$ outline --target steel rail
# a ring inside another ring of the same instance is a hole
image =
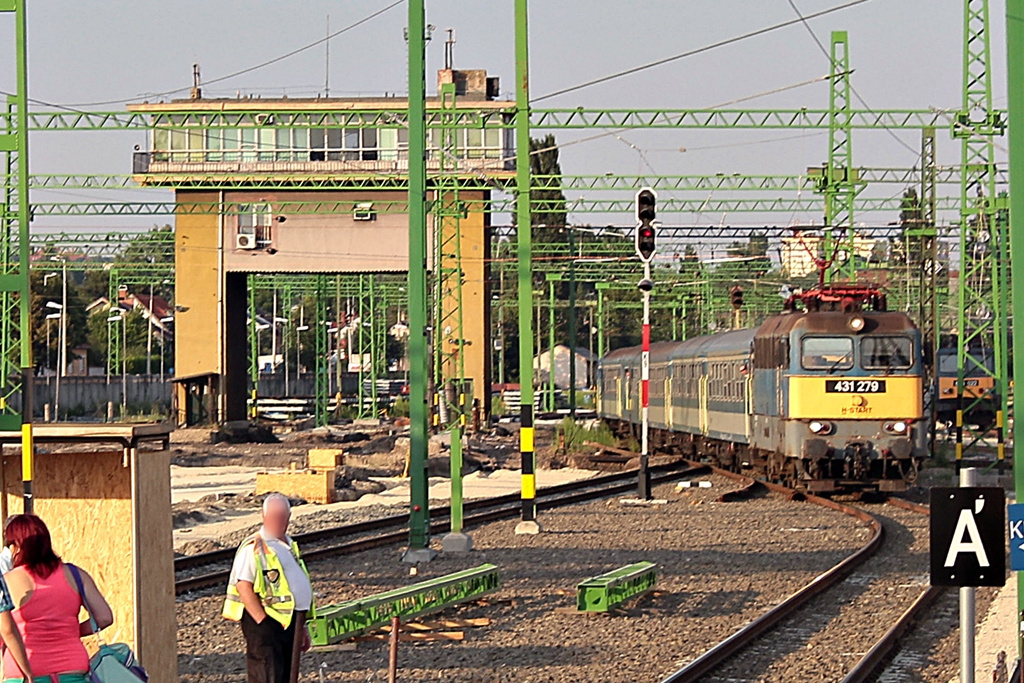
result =
[[[944,593],[943,587],[930,586],[920,594],[896,622],[871,648],[854,666],[842,680],[842,683],[867,683],[875,678],[876,673],[896,652],[900,639],[913,625],[920,615]],[[927,515],[931,513],[928,507],[897,498],[890,498],[887,502],[895,507]]]
[[[344,538],[389,528],[394,529],[386,533],[351,540],[305,551],[302,556],[307,562],[400,543],[406,540],[408,515],[396,515],[381,519],[296,535],[292,538],[300,544],[333,539]],[[628,471],[547,487],[538,492],[537,504],[539,508],[550,509],[633,491],[638,470]],[[516,517],[520,511],[520,493],[515,493],[467,502],[465,510],[480,510],[465,517],[464,525],[469,526]],[[175,590],[178,595],[208,587],[225,584],[229,576],[229,569],[220,569],[175,581]],[[708,466],[685,463],[670,463],[651,467],[654,483],[667,483],[683,476],[690,476],[711,471]],[[235,549],[225,549],[216,551],[177,558],[175,562],[176,571],[229,561],[234,557]],[[443,519],[434,519],[431,523],[431,534],[447,531],[449,522]],[[437,509],[438,514],[451,514],[448,507]]]
[[[884,537],[884,528],[878,519],[862,510],[814,495],[800,494],[802,498],[811,503],[839,511],[865,522],[873,531],[871,539],[862,547],[788,597],[780,603],[664,679],[661,683],[683,683],[695,681],[719,667],[745,649],[758,638],[769,631],[783,619],[799,610],[813,598],[837,584],[856,568],[875,554],[881,545]],[[759,482],[770,490],[793,496],[797,492],[770,482]],[[717,474],[739,480],[748,480],[745,476],[717,468],[711,468]]]

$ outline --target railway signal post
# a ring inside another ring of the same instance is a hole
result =
[[[636,253],[644,264],[644,278],[637,284],[643,299],[642,343],[641,362],[641,450],[638,480],[638,497],[643,500],[651,500],[651,486],[649,466],[649,367],[650,345],[650,295],[653,288],[651,269],[651,262],[656,251],[656,228],[654,222],[656,215],[656,194],[652,188],[643,188],[636,193],[635,208],[637,223],[635,234]]]

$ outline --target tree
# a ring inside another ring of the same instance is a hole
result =
[[[562,232],[567,223],[566,201],[564,194],[561,190],[562,176],[559,160],[559,152],[553,135],[549,134],[542,138],[530,140],[530,166],[533,186],[530,191],[532,236],[534,242],[541,243],[561,242],[565,239]]]
[[[60,319],[46,320],[47,315],[60,314],[60,309],[46,306],[47,301],[57,305],[62,303],[62,288],[61,272],[55,271],[57,276],[47,278],[47,273],[36,270],[31,272],[30,283],[32,294],[31,302],[32,350],[35,368],[59,368],[58,357],[60,345]],[[78,290],[69,281],[67,303],[67,357],[69,364],[73,357],[70,350],[87,342],[87,331],[85,305]],[[48,325],[51,331],[47,336]]]

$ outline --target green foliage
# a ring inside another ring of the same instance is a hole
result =
[[[491,414],[497,416],[503,416],[507,414],[507,407],[502,397],[500,396],[496,396],[492,398],[491,407]]]
[[[618,447],[618,441],[609,428],[604,422],[599,422],[596,427],[586,428],[569,417],[565,417],[558,426],[556,435],[560,442],[563,435],[566,449],[572,451],[580,449],[588,442],[614,447]]]
[[[558,234],[567,223],[566,200],[563,192],[558,188],[562,185],[559,152],[553,133],[542,138],[530,140],[530,160],[531,174],[536,177],[535,184],[541,187],[530,190],[532,212],[533,240],[537,243],[561,241]],[[544,189],[548,185],[553,189]]]
[[[394,402],[388,412],[391,417],[409,417],[410,411],[410,407],[409,400],[405,398],[397,398]]]
[[[31,276],[32,303],[31,318],[32,324],[33,358],[37,367],[57,368],[60,343],[60,318],[47,321],[46,316],[60,313],[59,309],[46,306],[47,301],[60,304],[63,298],[62,274],[58,267],[52,277],[47,278],[48,273],[41,271],[32,271]],[[73,273],[69,273],[67,308],[67,356],[69,364],[73,358],[71,350],[87,342],[87,333],[85,303],[72,283]]]

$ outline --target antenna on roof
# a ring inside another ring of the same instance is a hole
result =
[[[329,85],[330,77],[330,41],[331,37],[330,26],[330,15],[327,13],[326,22],[325,58],[325,98],[330,98],[330,89]]]
[[[446,30],[448,37],[445,43],[445,69],[449,70],[453,69],[454,54],[453,53],[456,41],[454,29],[448,28]]]
[[[202,99],[201,78],[200,65],[197,63],[193,63],[193,86],[190,92],[190,98],[195,100],[196,99]]]

